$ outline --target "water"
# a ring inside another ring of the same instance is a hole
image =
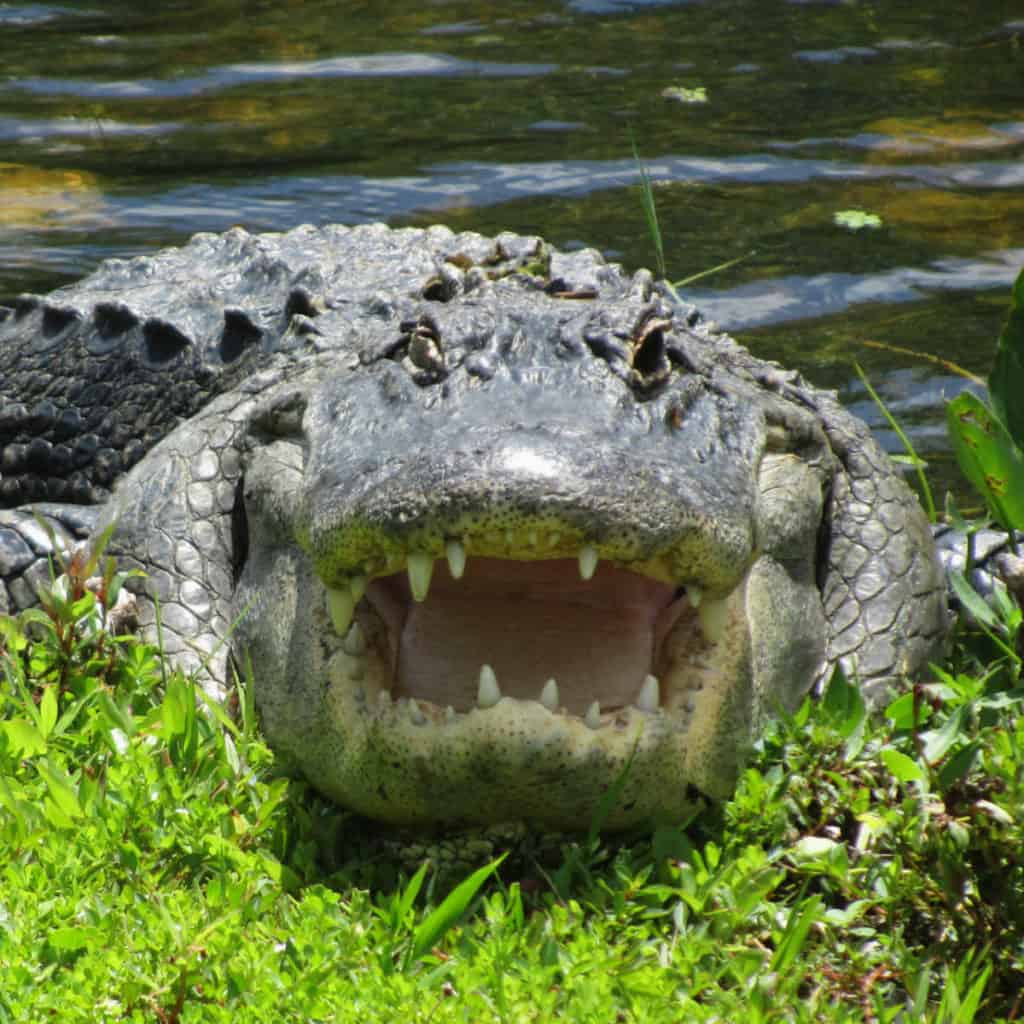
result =
[[[856,358],[931,462],[937,488],[959,488],[945,442],[942,402],[965,386],[963,377],[896,348],[930,353],[982,376],[988,369],[1011,283],[1024,260],[1024,17],[1020,3],[922,3],[605,0],[302,4],[279,0],[256,4],[0,3],[0,304],[23,291],[43,291],[86,273],[105,257],[131,255],[182,241],[197,230],[284,230],[302,222],[371,221],[541,233],[559,246],[593,245],[630,267],[653,264],[654,255],[636,189],[635,141],[655,186],[669,275],[677,280],[744,256],[742,261],[683,290],[759,353],[797,367],[840,393],[894,451],[897,446],[851,368]],[[844,209],[875,214],[882,224],[853,231],[834,222]]]

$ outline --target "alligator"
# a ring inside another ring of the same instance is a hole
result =
[[[535,237],[365,226],[301,227],[283,234],[199,234],[182,248],[103,264],[87,279],[46,296],[21,295],[0,321],[0,610],[17,611],[33,601],[52,542],[69,545],[113,527],[109,552],[146,575],[138,595],[141,626],[182,667],[223,698],[235,672],[250,677],[267,741],[327,796],[377,821],[415,826],[468,826],[513,820],[562,829],[586,827],[607,792],[616,795],[606,828],[682,818],[703,801],[725,798],[767,717],[792,708],[839,664],[875,702],[937,655],[947,628],[944,576],[919,502],[862,421],[796,373],[756,358],[645,270],[628,275],[592,250],[561,252]]]

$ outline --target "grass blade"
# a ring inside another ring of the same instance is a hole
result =
[[[631,133],[631,145],[640,178],[640,191],[641,201],[649,233],[655,248],[656,269],[659,278],[665,279],[667,275],[663,244],[655,203],[652,184],[646,168],[640,157],[635,139]]]
[[[889,411],[871,385],[859,364],[854,360],[854,368],[862,383],[890,426],[894,431],[915,465],[927,517],[930,523],[935,523],[937,519],[937,512],[932,493],[923,469],[925,463],[918,456],[909,438]]]
[[[495,872],[507,855],[503,855],[476,871],[456,887],[421,923],[416,929],[406,960],[406,968],[430,949],[445,932],[451,928],[464,913],[485,881]]]

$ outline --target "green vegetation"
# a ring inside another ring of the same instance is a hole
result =
[[[162,664],[155,647],[109,633],[107,616],[122,582],[108,563],[94,593],[84,582],[97,568],[79,557],[42,608],[0,621],[0,1021],[427,1021],[853,1021],[1014,1019],[1024,981],[1024,720],[1015,643],[1021,612],[1007,601],[997,607],[1002,646],[983,634],[959,633],[955,664],[869,718],[857,690],[837,674],[823,697],[769,730],[731,801],[690,823],[615,842],[588,837],[562,847],[552,865],[519,860],[486,864],[448,894],[427,865],[403,883],[362,851],[359,822],[282,775],[258,733],[250,692],[243,685],[231,710],[198,699],[195,685]]]
[[[1006,529],[1024,529],[1024,409],[1020,400],[1024,392],[1024,270],[1015,282],[1009,315],[999,338],[995,362],[988,381],[991,405],[987,405],[973,393],[965,391],[947,405],[947,422],[955,453],[965,475],[985,501],[994,519]]]
[[[286,776],[259,735],[251,689],[242,683],[228,708],[209,701],[153,647],[114,628],[122,578],[102,555],[102,539],[93,553],[74,556],[40,607],[0,621],[0,1024],[59,1019],[72,1022],[545,1021],[924,1021],[946,1024],[1018,1020],[1024,1011],[1024,690],[1021,684],[1021,610],[1000,590],[990,605],[963,591],[977,627],[959,623],[950,661],[869,716],[857,688],[836,672],[823,695],[767,729],[731,801],[690,821],[612,840],[592,833],[556,848],[554,861],[532,859],[529,846],[491,857],[456,884],[426,861],[406,876],[365,838],[373,829]],[[994,417],[1016,432],[1005,398],[1018,385],[1021,280],[993,378]]]

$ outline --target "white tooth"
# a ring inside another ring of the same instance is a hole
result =
[[[477,705],[481,708],[486,709],[494,706],[502,699],[495,672],[490,666],[486,664],[481,667],[479,676]]]
[[[431,555],[421,552],[413,552],[408,555],[407,562],[407,573],[413,597],[418,602],[424,601],[428,594],[434,561]]]
[[[420,726],[426,724],[426,718],[415,699],[410,699],[409,704],[409,715],[414,725]]]
[[[601,726],[599,702],[595,700],[589,706],[584,717],[584,722],[590,729],[595,730]]]
[[[552,678],[545,683],[540,695],[540,701],[543,706],[553,713],[558,710],[560,698],[556,679]]]
[[[697,584],[687,584],[685,587],[686,596],[691,606],[695,608],[699,607],[703,594],[702,588]]]
[[[583,580],[590,580],[593,576],[599,563],[599,555],[597,549],[591,545],[587,545],[580,550],[578,558],[580,575]]]
[[[366,638],[361,626],[358,622],[353,622],[346,634],[342,646],[343,650],[348,654],[355,657],[359,657],[365,654],[366,650]]]
[[[367,584],[367,577],[363,575],[352,577],[349,582],[350,589],[354,603],[357,604],[362,598],[365,592]]]
[[[466,553],[464,545],[460,541],[454,540],[449,540],[446,544],[446,556],[451,577],[456,580],[461,578],[464,572],[466,561]]]
[[[660,705],[660,688],[658,679],[654,675],[648,674],[644,679],[635,703],[637,708],[646,712],[656,712]]]
[[[351,623],[355,604],[348,589],[328,588],[328,601],[331,618],[336,632],[340,635],[344,636],[348,630]]]
[[[698,611],[702,634],[709,643],[716,644],[722,637],[727,623],[728,611],[724,600],[709,600],[702,603]]]

